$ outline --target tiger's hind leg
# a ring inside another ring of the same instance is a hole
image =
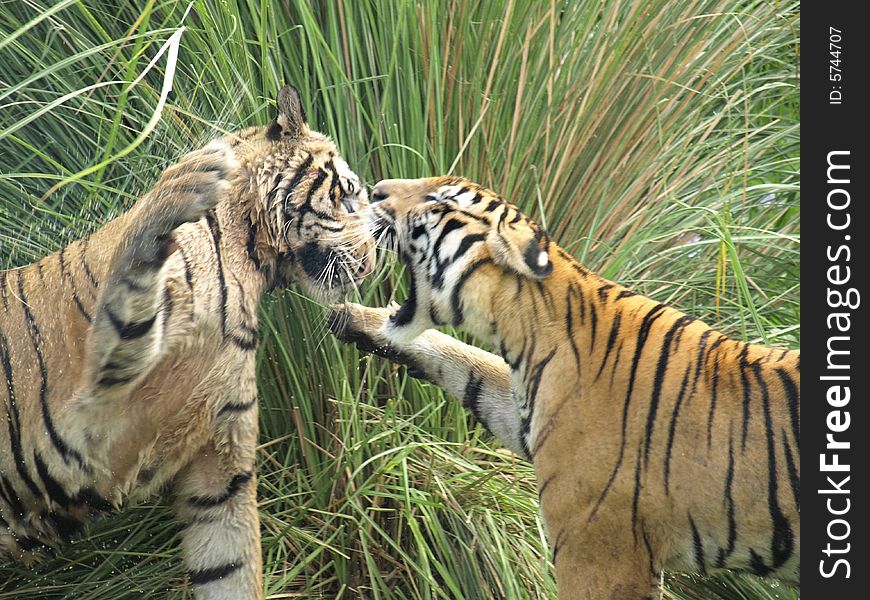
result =
[[[88,400],[93,401],[106,397],[135,383],[155,365],[161,355],[164,326],[171,308],[162,270],[167,259],[176,248],[171,234],[180,225],[201,219],[229,189],[229,180],[236,165],[232,149],[225,143],[216,141],[202,149],[186,155],[180,162],[166,170],[154,188],[138,201],[126,216],[129,223],[124,240],[112,260],[112,267],[101,290],[88,338],[84,385]]]
[[[465,343],[435,330],[428,330],[410,342],[399,343],[383,337],[383,326],[390,313],[389,309],[371,308],[356,304],[348,303],[331,307],[328,319],[331,330],[340,340],[354,344],[363,352],[375,354],[407,367],[410,375],[429,381],[461,400],[465,408],[507,447],[516,453],[529,458],[529,453],[523,438],[522,418],[511,391],[509,366],[500,357]]]

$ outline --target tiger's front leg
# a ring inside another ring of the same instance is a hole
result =
[[[117,393],[123,394],[158,362],[163,348],[165,322],[172,308],[162,268],[176,247],[172,237],[174,230],[184,223],[198,221],[225,195],[230,186],[230,178],[238,163],[229,145],[221,141],[215,141],[200,150],[189,153],[177,164],[167,169],[152,190],[143,196],[123,218],[130,222],[124,233],[124,240],[112,258],[112,267],[100,292],[98,303],[88,337],[88,356],[85,364],[82,396],[98,406],[102,398],[110,399]]]
[[[528,457],[521,439],[521,420],[517,405],[512,396],[510,381],[510,368],[500,357],[432,329],[428,330],[410,342],[397,342],[383,337],[383,326],[390,315],[390,310],[385,308],[370,308],[357,304],[332,305],[328,318],[330,328],[339,340],[355,344],[361,351],[380,356],[407,367],[410,375],[428,380],[462,401],[464,407],[508,448],[519,455]]]
[[[178,475],[173,488],[175,513],[185,526],[182,535],[182,555],[195,598],[202,600],[259,600],[263,597],[261,576],[262,568],[257,501],[257,480],[255,470],[255,450],[258,428],[258,414],[255,389],[249,396],[240,396],[222,404],[224,408],[217,411],[216,435],[197,452],[192,460]]]

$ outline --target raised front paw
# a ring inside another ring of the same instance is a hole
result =
[[[231,185],[231,179],[238,165],[232,146],[221,140],[215,140],[203,148],[187,154],[177,163],[166,170],[154,190],[158,196],[157,203],[163,205],[170,219],[166,226],[171,230],[186,222],[198,221],[226,195]]]
[[[373,308],[353,303],[331,305],[327,317],[328,327],[339,340],[356,345],[361,351],[386,356],[389,352],[388,343],[383,336],[384,325],[391,314],[390,308]]]

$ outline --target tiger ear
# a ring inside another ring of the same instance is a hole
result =
[[[299,92],[296,88],[290,85],[284,85],[278,92],[276,97],[277,111],[275,119],[269,126],[266,133],[269,140],[276,141],[283,139],[297,139],[303,136],[309,128]]]
[[[486,238],[494,263],[507,267],[524,276],[534,279],[542,279],[552,274],[553,266],[549,254],[550,241],[547,232],[511,207],[492,229]]]

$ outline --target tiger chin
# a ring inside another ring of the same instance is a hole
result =
[[[270,125],[240,130],[183,157],[132,208],[91,235],[31,265],[0,273],[0,397],[7,422],[0,428],[0,551],[25,560],[81,533],[87,516],[169,490],[177,516],[185,525],[180,546],[190,582],[196,598],[262,599],[260,542],[256,501],[255,449],[258,425],[255,355],[258,342],[258,302],[265,291],[296,281],[312,294],[334,300],[369,272],[375,246],[358,214],[367,205],[367,194],[328,137],[309,128],[297,90],[287,85],[277,93],[277,113]]]
[[[349,304],[333,306],[330,322],[337,337],[409,367],[409,374],[431,381],[454,396],[507,447],[534,462],[543,518],[547,527],[560,599],[639,600],[653,597],[662,569],[706,574],[719,569],[746,571],[799,584],[799,352],[765,347],[731,339],[698,320],[602,278],[577,263],[527,217],[490,190],[460,178],[440,177],[416,180],[387,180],[376,184],[367,213],[374,233],[397,251],[411,277],[409,299],[395,311]],[[448,323],[491,343],[497,356],[429,328]]]

